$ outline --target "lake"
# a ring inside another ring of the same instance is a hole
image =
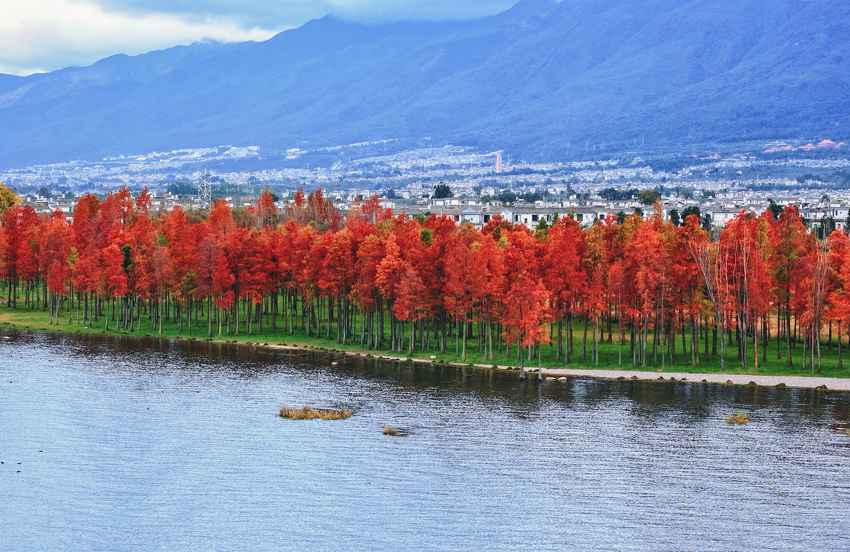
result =
[[[850,394],[832,391],[739,387],[679,382],[647,382],[570,378],[566,381],[521,382],[512,374],[445,366],[418,365],[195,341],[53,335],[0,330],[0,462],[0,547],[4,550],[711,550],[847,550],[850,544],[846,522],[850,504],[850,437],[840,430],[850,425]],[[278,416],[282,405],[352,409],[353,417],[340,421],[291,421]],[[750,414],[750,424],[727,425],[724,415],[741,410]],[[404,437],[383,436],[386,424],[401,429]]]

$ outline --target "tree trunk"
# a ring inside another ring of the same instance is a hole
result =
[[[519,351],[519,356],[520,372],[519,377],[522,381],[526,378],[524,370],[524,364],[523,351],[524,347],[520,343],[522,342],[518,340],[517,344]]]
[[[790,309],[790,305],[788,301],[786,301],[785,317],[786,319],[786,345],[787,343],[786,353],[787,357],[786,362],[786,367],[793,367],[791,352],[791,328]]]
[[[586,348],[588,331],[588,327],[589,317],[585,314],[585,319],[583,335],[582,348],[581,360],[584,361],[586,360]]]
[[[466,351],[467,341],[467,330],[466,317],[466,313],[464,313],[462,322],[463,326],[463,335],[462,339],[463,343],[462,348],[462,361],[466,363],[467,357]]]

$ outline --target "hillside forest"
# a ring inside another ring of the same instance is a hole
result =
[[[517,359],[522,373],[527,362],[541,364],[541,348],[562,363],[599,364],[600,343],[616,349],[616,363],[643,367],[712,362],[755,370],[771,356],[819,373],[822,347],[837,337],[838,369],[842,369],[841,348],[850,309],[850,243],[840,228],[821,241],[804,224],[795,207],[741,213],[714,235],[702,229],[695,214],[676,225],[663,219],[659,205],[645,216],[609,217],[586,229],[568,215],[533,231],[494,216],[481,230],[443,216],[411,217],[382,208],[377,197],[354,205],[343,218],[319,189],[307,195],[302,190],[280,211],[267,190],[251,207],[233,210],[221,199],[206,213],[183,211],[155,212],[147,189],[134,199],[126,187],[102,200],[92,194],[79,198],[71,221],[59,211],[40,218],[32,208],[11,202],[0,219],[0,250],[7,308],[43,311],[53,326],[101,320],[106,332],[162,333],[164,324],[184,335],[300,334],[369,349],[396,351],[400,354],[452,351],[466,362],[468,353],[492,363],[497,358]]]

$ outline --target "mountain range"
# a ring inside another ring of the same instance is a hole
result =
[[[6,167],[226,144],[261,146],[261,152],[388,139],[469,145],[534,160],[555,160],[608,152],[665,150],[754,140],[848,138],[850,124],[850,3],[831,0],[525,0],[499,15],[465,22],[399,22],[369,25],[326,17],[281,33],[264,42],[191,44],[135,56],[115,55],[87,67],[75,67],[24,77],[0,74],[0,166]]]

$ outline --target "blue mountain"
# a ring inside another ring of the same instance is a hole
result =
[[[512,156],[543,160],[575,157],[594,147],[606,153],[641,148],[646,151],[753,140],[849,138],[850,127],[850,3],[825,0],[593,0],[526,0],[496,16],[466,22],[361,24],[325,17],[258,43],[199,43],[136,56],[113,56],[91,65],[24,77],[0,75],[0,166],[10,166],[225,144],[259,145],[271,150],[341,144],[390,138],[413,141],[427,136],[436,141],[507,150]]]

